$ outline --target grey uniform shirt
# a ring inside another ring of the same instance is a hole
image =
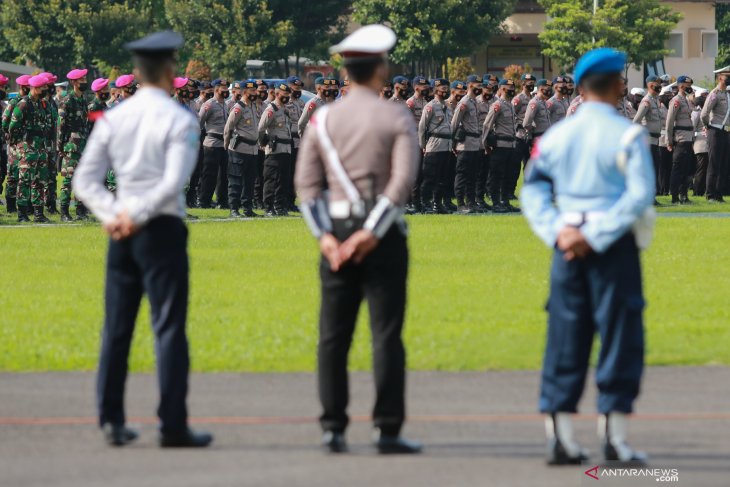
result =
[[[551,122],[549,112],[547,108],[546,101],[538,96],[535,96],[528,104],[523,122],[524,126],[529,133],[531,137],[537,137],[541,136],[550,128]]]
[[[418,135],[421,148],[427,153],[436,152],[448,152],[452,150],[451,131],[451,121],[453,116],[452,111],[446,102],[440,102],[435,99],[426,104],[422,114],[418,127]],[[445,137],[433,137],[434,134],[441,135]],[[432,137],[427,137],[428,133]]]
[[[266,145],[265,150],[266,155],[286,153],[291,155],[291,122],[286,107],[279,106],[278,101],[268,104],[261,117],[258,128],[259,139],[260,143],[266,133],[270,141],[279,140],[274,144],[273,142]]]
[[[228,150],[232,150],[242,154],[254,155],[258,154],[258,128],[259,118],[257,114],[256,106],[252,103],[246,104],[242,102],[237,102],[232,108],[225,126],[224,133],[224,140],[225,146]]]
[[[347,96],[339,102],[330,106],[326,121],[326,129],[345,171],[363,199],[371,200],[383,195],[396,205],[403,206],[409,198],[416,178],[420,157],[416,129],[412,114],[403,105],[381,100],[375,92],[358,86],[353,86]],[[322,196],[327,187],[329,202],[348,200],[345,191],[334,173],[321,144],[316,130],[308,130],[304,135],[296,166],[295,182],[296,190],[302,202],[312,201]],[[317,123],[316,113],[313,123]]]
[[[298,132],[300,137],[303,137],[303,135],[311,117],[316,110],[318,108],[326,104],[324,100],[318,96],[316,96],[307,102],[304,108],[298,121]]]
[[[553,125],[557,123],[566,117],[568,108],[569,108],[569,103],[567,98],[560,99],[555,95],[548,100],[547,99],[546,105],[549,112],[551,123]]]
[[[481,136],[481,127],[483,127],[484,122],[490,109],[491,105],[494,101],[494,97],[492,95],[488,100],[485,96],[483,92],[481,96],[480,94],[476,99],[478,122],[478,127],[480,127],[480,134]],[[482,143],[482,138],[480,137],[480,149],[485,149]]]
[[[580,106],[583,103],[583,99],[581,95],[579,95],[572,99],[570,103],[566,116],[566,118],[571,116],[575,114]]]
[[[228,118],[228,111],[225,105],[225,101],[220,103],[214,97],[203,104],[199,112],[199,120],[200,128],[206,130],[206,136],[203,142],[203,147],[224,148],[223,134],[226,122]],[[214,137],[210,134],[215,134],[219,137]]]
[[[624,97],[620,99],[617,105],[617,111],[623,116],[628,119],[633,121],[636,114],[636,111],[631,103]]]
[[[650,141],[650,145],[658,145],[664,121],[660,111],[660,104],[657,97],[652,95],[646,95],[642,100],[632,122],[639,124],[643,124],[647,129],[649,133]]]
[[[515,96],[512,101],[515,113],[516,125],[517,129],[516,132],[516,136],[522,139],[528,138],[528,132],[524,127],[524,119],[531,97],[523,92],[521,92]]]
[[[294,148],[299,148],[300,144],[300,137],[298,127],[298,123],[304,111],[305,103],[300,99],[295,99],[292,97],[286,107],[290,117],[291,123],[291,127],[290,127],[293,140]]]
[[[722,128],[730,123],[730,117],[727,116],[730,105],[730,93],[715,88],[711,91],[706,100],[701,112],[702,121],[705,126],[709,126],[717,128]]]
[[[685,96],[680,93],[670,101],[667,116],[666,124],[667,140],[669,145],[673,145],[676,142],[692,142],[694,138],[694,128],[691,119],[691,114],[694,109],[694,104]]]
[[[700,108],[698,107],[692,112],[691,117],[695,133],[695,139],[693,145],[693,151],[695,154],[708,153],[708,146],[707,137],[705,131],[706,127],[702,121],[701,112]]]
[[[658,140],[659,147],[667,147],[666,126],[666,121],[668,110],[662,103],[659,103],[659,109],[662,125],[661,135]]]
[[[417,124],[420,122],[424,107],[425,107],[428,102],[422,97],[417,97],[414,95],[406,101],[406,105],[413,115],[415,123]]]
[[[515,148],[516,141],[515,140],[516,116],[514,106],[511,102],[499,97],[491,106],[483,126],[483,131],[482,142],[485,147],[487,146],[487,135],[493,130],[497,138],[496,147],[503,148]]]
[[[456,151],[478,151],[482,148],[481,135],[481,127],[478,122],[478,111],[476,99],[470,96],[464,96],[457,106],[451,121],[451,131],[453,136],[461,126],[466,134],[465,140],[456,143]]]

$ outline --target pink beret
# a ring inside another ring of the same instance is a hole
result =
[[[22,75],[17,78],[16,79],[16,83],[20,86],[27,86],[30,84],[28,83],[31,76],[29,75]]]
[[[93,92],[98,92],[109,84],[109,80],[104,78],[97,78],[99,79],[95,79],[92,83],[91,88]]]
[[[176,77],[174,80],[173,85],[175,89],[179,89],[182,88],[187,85],[188,81],[188,78],[180,77]]]
[[[86,69],[74,69],[67,74],[67,78],[70,80],[76,80],[81,78],[87,75],[88,70]]]
[[[0,86],[3,86],[7,84],[9,80],[8,78],[1,74],[0,75]]]
[[[36,76],[42,77],[46,79],[46,84],[55,83],[56,79],[58,78],[51,73],[49,72],[43,72],[39,74]]]
[[[134,80],[134,75],[132,74],[126,74],[120,76],[116,79],[115,84],[117,88],[123,88],[129,86]]]
[[[47,77],[42,75],[43,74],[39,74],[30,78],[28,82],[31,87],[41,87],[47,85],[49,81]]]

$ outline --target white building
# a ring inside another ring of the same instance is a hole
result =
[[[667,47],[674,52],[659,60],[636,69],[632,66],[628,72],[630,86],[643,86],[645,77],[651,74],[689,75],[698,83],[706,79],[711,82],[714,78],[715,58],[718,48],[718,35],[715,29],[715,5],[719,3],[730,3],[730,0],[686,0],[684,1],[663,1],[682,14],[683,18],[672,32],[666,42]],[[501,74],[506,66],[513,64],[529,64],[535,76],[550,78],[560,73],[561,68],[548,57],[542,55],[537,35],[543,31],[547,17],[544,11],[535,0],[518,0],[513,14],[504,22],[508,34],[493,38],[488,47],[474,54],[471,60],[477,72]]]

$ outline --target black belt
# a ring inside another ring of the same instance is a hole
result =
[[[497,135],[495,140],[507,142],[511,142],[515,141],[515,137],[511,136],[501,136]]]
[[[650,131],[649,135],[652,137],[657,138],[661,136],[661,133],[651,133]]]
[[[292,143],[292,139],[284,139],[276,138],[275,141],[275,143],[280,144],[290,144]]]
[[[298,139],[300,138],[298,134],[292,134],[292,139]]]
[[[433,138],[450,140],[452,139],[452,135],[450,134],[429,134],[429,138]]]
[[[240,143],[244,143],[251,146],[255,146],[258,145],[258,141],[254,139],[247,139],[239,136],[235,138],[234,143],[234,148],[238,146]]]
[[[476,138],[480,138],[481,136],[481,134],[480,133],[466,132],[465,130],[464,135],[465,135],[469,137]]]
[[[543,135],[545,133],[543,132],[535,132],[534,134],[533,132],[533,137],[538,137]]]
[[[694,132],[694,127],[684,126],[680,126],[676,125],[673,130],[677,130],[690,131]]]
[[[213,133],[208,132],[207,135],[215,139],[223,141],[224,139],[223,134]]]

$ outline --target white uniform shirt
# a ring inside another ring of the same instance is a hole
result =
[[[141,88],[134,96],[105,113],[96,123],[73,179],[73,190],[80,200],[104,223],[110,222],[121,212],[126,209],[134,222],[140,226],[158,215],[185,216],[183,189],[197,161],[200,131],[197,120],[190,112],[172,99],[166,91],[156,88]],[[104,183],[108,169],[113,169],[117,180],[116,196],[105,188]]]

